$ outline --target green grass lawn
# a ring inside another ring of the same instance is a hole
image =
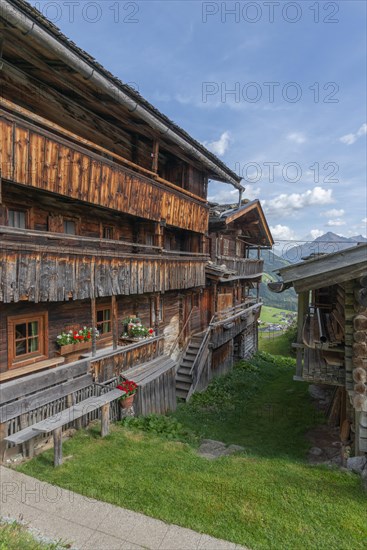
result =
[[[287,335],[282,333],[276,333],[270,334],[270,339],[268,333],[259,332],[259,350],[275,355],[288,356],[291,350],[290,343],[289,339]]]
[[[64,444],[64,456],[71,456],[61,467],[54,469],[51,450],[16,468],[22,472],[66,488],[170,522],[256,549],[352,549],[365,548],[367,535],[366,516],[367,502],[357,475],[323,467],[310,466],[304,461],[308,445],[304,436],[306,431],[323,420],[310,403],[306,384],[293,382],[294,361],[289,358],[273,357],[260,353],[249,363],[242,362],[228,375],[214,380],[205,393],[195,394],[189,404],[180,405],[175,413],[169,417],[128,420],[129,427],[118,424],[114,425],[110,435],[101,440],[98,425],[78,433]],[[204,437],[245,446],[245,452],[210,462],[195,453],[199,440]],[[145,430],[131,428],[134,424]]]
[[[295,313],[285,309],[281,309],[273,307],[263,305],[261,309],[260,319],[265,323],[284,324],[286,323],[280,319],[280,313],[284,312],[285,313]]]
[[[10,523],[0,520],[0,550],[60,550],[68,547],[60,542],[50,543],[39,541],[27,530],[25,526],[15,521]]]

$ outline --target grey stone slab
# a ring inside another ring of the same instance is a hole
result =
[[[27,523],[30,527],[37,529],[42,535],[54,540],[61,540],[65,543],[71,544],[72,547],[81,548],[86,545],[94,533],[94,530],[54,516],[53,515],[30,506],[24,506],[20,512],[22,520]]]
[[[144,548],[144,547],[136,545],[126,541],[122,540],[118,537],[113,536],[99,531],[95,531],[91,538],[87,541],[86,545],[80,550],[140,550]],[[117,528],[116,531],[120,531]]]
[[[198,550],[237,550],[236,548],[237,544],[227,541],[216,539],[207,535],[202,535]]]
[[[158,550],[198,550],[202,535],[191,530],[174,525],[170,525],[165,537]]]

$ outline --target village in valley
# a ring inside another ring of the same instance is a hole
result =
[[[347,13],[340,2],[273,3],[272,12],[266,2],[37,2],[30,0],[0,0],[0,550],[95,550],[132,549],[171,550],[358,549],[367,547],[367,225],[363,158],[367,124],[357,127],[365,90],[361,66],[366,6],[351,0]],[[345,84],[315,82],[316,74],[325,74],[325,67]],[[280,87],[276,70],[293,76]],[[239,73],[246,73],[250,81],[239,84]]]

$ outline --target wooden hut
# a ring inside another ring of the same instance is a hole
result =
[[[294,345],[297,350],[297,363],[295,379],[308,381],[318,384],[325,384],[335,387],[335,398],[333,407],[334,417],[339,422],[343,443],[354,443],[355,454],[367,452],[367,262],[367,244],[361,244],[352,248],[331,254],[317,256],[298,264],[289,266],[280,270],[282,281],[278,283],[268,283],[271,290],[280,292],[292,285],[298,294],[298,334],[297,341]]]

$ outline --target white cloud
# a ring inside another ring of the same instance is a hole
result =
[[[270,230],[275,241],[276,240],[296,240],[296,236],[293,230],[288,226],[278,224],[274,226],[270,226]]]
[[[324,231],[317,229],[313,229],[310,231],[310,235],[313,240],[323,235],[324,233]]]
[[[331,209],[320,214],[323,216],[330,218],[338,218],[344,215],[345,213],[346,212],[342,209]]]
[[[344,220],[340,219],[332,219],[334,220],[329,220],[325,225],[329,227],[336,227],[346,225],[346,223]]]
[[[226,185],[227,189],[223,189],[208,196],[208,201],[217,203],[222,204],[233,204],[238,203],[239,199],[239,193],[237,189],[232,189],[227,187]],[[259,197],[261,190],[259,187],[254,187],[250,185],[247,185],[243,194],[243,199],[253,200]]]
[[[211,142],[204,142],[204,146],[205,146],[211,151],[215,154],[219,156],[223,156],[226,152],[228,149],[231,139],[230,134],[228,131],[224,131],[226,132],[223,132],[219,139],[219,140]]]
[[[356,142],[358,138],[362,137],[363,135],[367,134],[367,123],[364,123],[358,130],[356,133],[350,133],[343,136],[340,139],[341,142],[347,145],[351,145]]]
[[[361,220],[363,224],[367,224],[367,217]]]
[[[329,204],[333,202],[332,191],[331,189],[325,189],[319,186],[317,186],[312,189],[308,190],[303,193],[281,194],[271,200],[263,201],[263,203],[265,210],[268,214],[273,214],[281,216],[289,216],[297,211],[310,206]]]
[[[298,144],[301,144],[305,142],[306,140],[304,134],[298,132],[294,132],[289,134],[288,133],[287,138],[288,140],[294,142]]]

